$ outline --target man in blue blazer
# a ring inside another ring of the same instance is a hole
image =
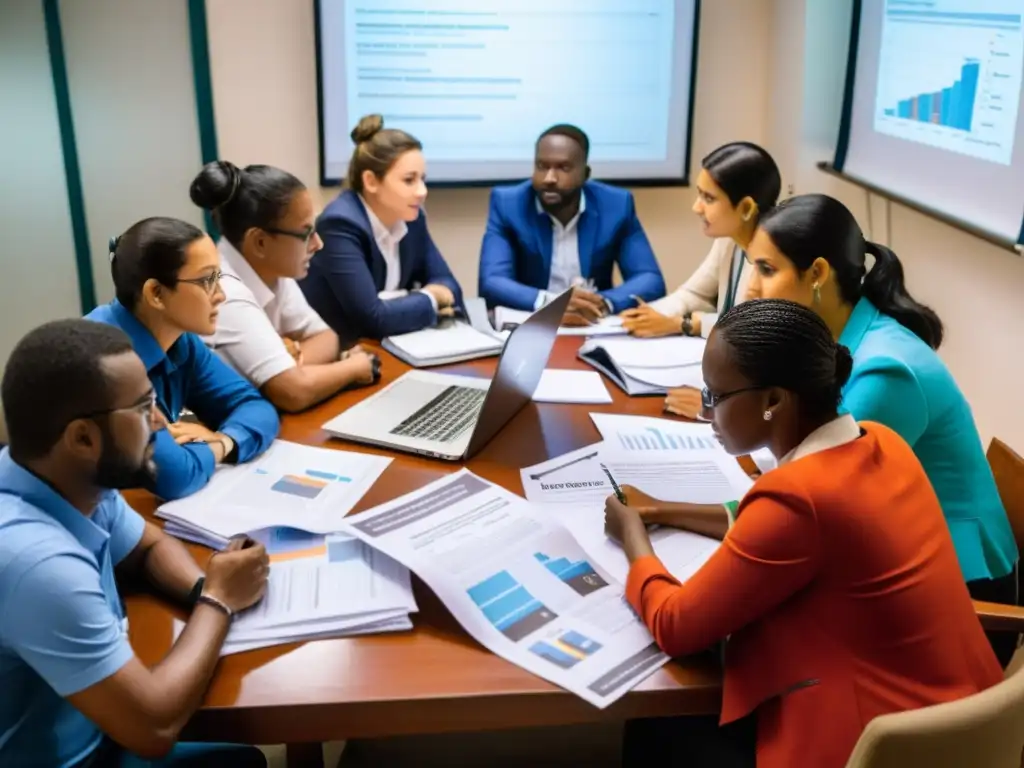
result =
[[[665,282],[647,238],[636,215],[633,197],[627,190],[588,180],[591,171],[587,163],[590,142],[583,131],[572,125],[554,125],[542,134],[537,142],[532,180],[511,186],[492,189],[489,217],[482,245],[478,293],[491,305],[534,311],[567,288],[575,288],[565,322],[573,324],[591,322],[608,313],[616,313],[637,305],[634,296],[650,301],[665,295]],[[613,266],[618,263],[624,281],[612,288]]]
[[[462,306],[462,290],[428,232],[425,213],[421,210],[414,220],[386,227],[354,190],[346,190],[326,207],[317,222],[317,231],[325,246],[310,262],[309,273],[299,284],[309,303],[346,343],[362,337],[377,339],[434,326],[440,316],[452,313],[441,294],[453,296],[452,307]],[[404,296],[389,298],[379,296],[385,289],[389,269],[380,245],[393,248],[396,239],[400,272],[396,289],[408,292]],[[436,292],[434,286],[442,286],[447,290]]]

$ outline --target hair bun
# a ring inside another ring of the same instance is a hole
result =
[[[194,204],[204,209],[213,211],[229,203],[236,193],[240,183],[243,171],[233,164],[226,161],[215,161],[205,165],[198,175],[194,179],[190,187],[190,197]]]
[[[845,346],[837,343],[835,355],[835,381],[837,389],[842,389],[848,381],[852,373],[853,363],[853,359],[849,349]]]
[[[371,114],[362,117],[350,134],[352,141],[357,145],[370,140],[383,128],[384,124],[383,116],[379,114]]]

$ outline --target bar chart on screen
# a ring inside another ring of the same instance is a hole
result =
[[[926,4],[897,0],[886,0],[883,16],[874,123],[875,130],[886,135],[1006,165],[1011,162],[1024,62],[1024,31],[1020,3],[1009,0],[935,0]]]

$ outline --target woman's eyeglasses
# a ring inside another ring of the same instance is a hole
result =
[[[179,278],[177,282],[190,284],[198,286],[205,290],[208,295],[213,295],[223,276],[222,272],[219,270],[203,277],[195,278]]]
[[[719,394],[713,393],[705,386],[701,391],[701,403],[704,410],[712,410],[723,401],[736,395],[746,392],[760,390],[766,388],[762,386],[750,386]]]
[[[273,234],[291,237],[299,240],[308,245],[309,241],[316,232],[315,226],[311,226],[301,231],[297,231],[275,228],[263,228],[265,232]]]

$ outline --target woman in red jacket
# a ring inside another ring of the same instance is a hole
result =
[[[779,467],[760,478],[739,505],[722,545],[701,570],[683,584],[672,577],[654,554],[644,525],[666,505],[626,488],[628,507],[610,497],[606,507],[607,531],[622,544],[631,563],[626,595],[665,651],[677,657],[698,652],[727,637],[721,724],[732,723],[755,713],[757,765],[762,768],[843,768],[863,728],[874,716],[962,698],[1001,681],[1001,671],[974,612],[938,500],[911,448],[889,428],[837,414],[841,389],[851,372],[852,359],[814,312],[786,300],[756,300],[736,306],[720,318],[705,349],[703,406],[726,450],[738,456],[767,445],[779,461]],[[691,738],[667,738],[666,749],[676,748],[690,766],[698,749]],[[733,764],[745,745],[731,742],[732,757],[724,760],[705,748],[709,765]],[[747,764],[753,764],[753,745],[747,745]]]

